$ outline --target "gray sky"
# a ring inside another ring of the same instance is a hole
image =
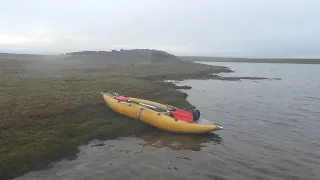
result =
[[[237,56],[242,57],[320,57],[320,0],[314,0],[185,0],[63,0],[0,0],[0,51],[38,53],[63,53],[71,51],[88,50],[101,50],[139,48],[161,49],[177,55]]]

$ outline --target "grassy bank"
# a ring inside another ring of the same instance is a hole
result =
[[[52,162],[65,157],[73,158],[77,151],[77,146],[93,139],[108,139],[116,137],[129,135],[151,127],[143,123],[122,116],[109,109],[105,104],[99,92],[106,90],[137,97],[144,98],[181,107],[192,106],[185,100],[186,94],[179,91],[173,84],[160,82],[166,79],[211,78],[210,73],[229,72],[227,68],[202,65],[191,62],[183,62],[174,56],[163,52],[144,50],[131,50],[133,51],[109,52],[89,52],[54,56],[0,54],[0,86],[1,90],[0,99],[0,179],[5,180],[21,175],[32,170],[45,168]]]
[[[185,61],[194,62],[194,61],[221,62],[241,62],[260,63],[276,63],[295,64],[320,64],[320,59],[291,59],[271,58],[266,58],[262,59],[256,58],[258,59],[242,58],[238,58],[218,57],[210,57],[192,56],[180,56],[179,58]]]

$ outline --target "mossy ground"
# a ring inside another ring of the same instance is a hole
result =
[[[96,64],[88,59],[88,62],[72,60],[66,61],[53,57],[38,60],[36,56],[27,58],[23,56],[15,57],[6,56],[0,58],[1,75],[0,80],[0,118],[0,179],[5,180],[21,175],[32,170],[45,168],[50,163],[65,157],[73,157],[77,151],[77,146],[93,139],[107,139],[131,134],[151,127],[143,123],[128,118],[114,112],[106,106],[101,96],[100,92],[105,90],[156,101],[173,105],[179,107],[185,107],[192,106],[185,100],[186,94],[177,90],[174,85],[160,82],[165,79],[179,79],[205,77],[211,72],[229,71],[225,68],[201,65],[189,62],[169,63],[136,63],[131,64],[121,63],[110,64],[101,62]]]

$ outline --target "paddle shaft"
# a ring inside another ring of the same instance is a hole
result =
[[[179,108],[166,104],[166,106],[167,106],[172,109],[178,110]]]
[[[146,107],[154,109],[158,109],[166,112],[172,114],[175,118],[189,122],[192,122],[193,120],[193,115],[192,113],[188,111],[182,110],[177,109],[171,112],[165,108],[148,104],[146,103],[139,102],[131,100],[123,96],[118,96],[116,99],[120,100],[125,101],[136,103]]]
[[[188,122],[193,122],[193,116],[191,112],[185,111],[184,110],[183,114],[182,114],[178,112],[174,112],[176,111],[171,112],[168,110],[164,108],[158,106],[154,106],[149,104],[138,102],[132,101],[128,99],[129,102],[134,102],[139,104],[145,106],[155,109],[159,109],[165,111],[169,113],[172,113],[177,119],[184,120]],[[174,108],[174,109],[179,111],[178,109]],[[188,115],[185,113],[188,112]]]
[[[133,102],[141,105],[155,109],[163,110],[164,111],[168,112],[170,111],[166,109],[161,107],[148,104],[135,101],[130,100],[128,99],[129,102]]]
[[[129,99],[124,96],[121,97],[125,98],[125,100],[130,102],[130,101],[135,103],[149,107],[155,109],[164,110],[162,111],[171,112],[167,109],[162,107],[152,105],[145,103],[143,103],[132,100]],[[169,105],[166,104],[166,106],[167,106],[172,109],[176,110],[180,109],[179,108]],[[119,97],[119,94],[115,94],[118,95]]]

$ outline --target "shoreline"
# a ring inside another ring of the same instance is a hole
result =
[[[5,120],[0,123],[0,135],[3,140],[0,144],[2,148],[0,152],[0,179],[6,180],[21,176],[29,172],[50,168],[51,164],[66,158],[70,160],[77,158],[78,147],[95,139],[100,140],[106,140],[118,137],[131,135],[152,127],[118,114],[107,107],[103,101],[99,92],[106,90],[168,104],[178,107],[194,107],[186,100],[187,94],[178,90],[191,87],[180,87],[172,83],[163,83],[162,80],[212,79],[213,73],[232,72],[229,68],[184,62],[172,63],[152,63],[148,65],[113,64],[102,67],[99,63],[92,68],[92,61],[83,68],[74,69],[74,63],[70,62],[64,67],[58,63],[56,70],[53,65],[47,70],[42,68],[53,62],[42,62],[38,59],[30,64],[28,60],[14,60],[4,61],[4,67],[9,63],[0,81],[3,85],[4,94],[0,98],[0,103],[4,104],[4,111],[1,112]],[[35,67],[37,71],[31,70],[30,65],[39,65]],[[11,81],[7,80],[12,77],[16,78]],[[13,94],[20,94],[14,98]]]
[[[0,77],[0,83],[4,83],[4,99],[0,99],[10,105],[7,111],[12,113],[2,112],[7,120],[3,124],[0,120],[0,134],[4,141],[0,143],[4,148],[0,153],[0,178],[5,180],[20,176],[32,171],[42,170],[50,168],[52,164],[63,159],[71,160],[76,158],[79,151],[79,146],[84,145],[93,140],[108,140],[123,136],[129,136],[151,128],[149,125],[121,115],[108,108],[100,95],[101,91],[112,91],[117,93],[150,100],[182,108],[197,108],[185,99],[189,96],[181,89],[191,89],[191,86],[180,86],[171,81],[182,81],[190,79],[209,80],[209,79],[238,81],[244,79],[267,79],[256,77],[224,77],[217,74],[234,72],[227,67],[215,66],[192,62],[170,62],[142,64],[135,65],[131,63],[113,64],[98,61],[89,63],[82,67],[74,69],[79,60],[75,62],[71,61],[62,69],[60,64],[45,71],[36,67],[36,72],[30,71],[29,66],[25,67],[25,64],[29,65],[28,60],[19,60],[10,65],[2,80]],[[21,98],[5,99],[19,93]],[[16,77],[13,83],[7,81],[8,77]],[[46,62],[39,67],[44,67],[54,61]],[[38,58],[33,64],[38,64],[42,62]],[[86,60],[91,57],[81,56]],[[59,63],[65,63],[60,59]]]
[[[308,75],[308,66],[295,66],[287,72],[285,66],[277,67],[273,70],[268,67],[258,66],[256,70],[248,74],[252,76],[262,76],[270,74],[283,78],[283,81],[257,81],[245,80],[241,82],[232,82],[217,80],[191,80],[181,81],[165,80],[164,82],[171,82],[179,86],[187,85],[191,86],[192,90],[181,90],[188,94],[187,101],[201,109],[202,119],[223,124],[229,130],[222,132],[217,132],[217,136],[197,136],[173,135],[150,128],[135,132],[129,136],[122,136],[116,139],[104,141],[92,141],[81,147],[76,159],[72,161],[64,160],[54,164],[51,168],[44,171],[35,171],[15,180],[52,179],[82,179],[83,177],[115,179],[124,179],[129,177],[139,180],[139,176],[160,179],[179,179],[184,178],[199,179],[211,177],[223,178],[238,177],[245,179],[266,178],[300,178],[309,177],[317,180],[318,174],[315,170],[318,164],[313,161],[317,158],[316,152],[312,145],[317,145],[310,141],[305,141],[303,137],[316,137],[317,133],[317,118],[314,113],[319,112],[314,105],[319,94],[317,90],[318,83],[312,83],[316,79],[305,79]],[[256,68],[253,64],[246,68],[234,66],[229,67],[237,73],[222,73],[221,76],[241,76],[249,67]],[[296,153],[300,156],[304,163],[293,167],[292,164],[297,164]],[[305,124],[305,129],[301,129],[301,121],[304,117],[309,117]],[[162,90],[175,89],[168,83],[168,88],[162,88],[154,92],[158,94]],[[290,174],[284,174],[277,166],[282,166],[285,172],[295,172]],[[232,173],[225,171],[226,165],[231,168]],[[304,109],[298,108],[296,109],[292,106],[297,107],[301,105],[306,105]],[[283,105],[289,98],[290,104]],[[153,96],[155,100],[162,96]],[[318,70],[318,67],[314,67],[313,72]],[[153,84],[157,81],[147,81]],[[274,91],[274,86],[280,90]],[[243,172],[237,170],[242,167]],[[252,158],[253,152],[257,155]],[[304,96],[307,91],[309,96]],[[292,78],[293,74],[297,78]],[[246,165],[240,167],[239,164]]]
[[[177,85],[186,80],[211,80],[209,79],[218,80],[226,80],[224,79],[219,79],[215,74],[222,73],[215,71],[208,71],[206,72],[196,73],[189,76],[187,74],[183,75],[176,76],[172,76],[168,79],[164,79],[163,76],[148,78],[147,78],[150,82],[154,81],[163,87],[173,89],[184,96],[181,98],[177,99],[177,103],[185,102],[187,104],[192,108],[197,108],[193,105],[187,100],[188,94],[182,90],[188,90],[193,88],[187,85]],[[78,154],[81,153],[79,148],[84,147],[89,147],[104,146],[106,145],[106,141],[110,140],[114,140],[120,137],[126,137],[135,136],[139,137],[139,134],[145,131],[149,132],[151,128],[147,125],[146,129],[139,132],[134,132],[131,134],[123,135],[115,134],[107,138],[94,138],[89,140],[85,143],[80,143],[82,144],[75,145],[77,150],[69,156],[64,157],[59,159],[55,161],[50,162],[47,167],[43,167],[42,169],[35,169],[19,176],[18,177],[26,175],[29,173],[33,173],[40,170],[47,170],[54,166],[56,163],[60,163],[62,161],[69,160],[73,160],[78,158]],[[162,133],[161,129],[160,130],[155,129],[156,133]],[[237,79],[235,80],[239,80],[243,77],[231,77]],[[228,67],[224,67],[231,71],[225,73],[233,72]],[[163,91],[158,93],[165,93]],[[106,109],[109,108],[105,105]],[[181,134],[176,136],[182,136]],[[218,134],[216,136],[220,138]],[[168,132],[163,132],[164,133]]]

